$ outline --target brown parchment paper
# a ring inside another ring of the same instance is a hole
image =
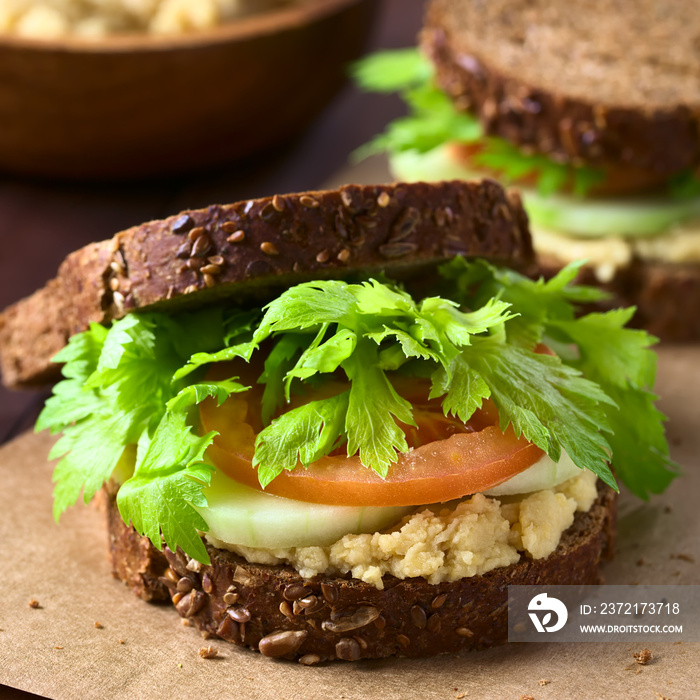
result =
[[[593,698],[693,700],[700,697],[699,644],[664,644],[651,639],[639,644],[519,644],[476,653],[420,660],[396,659],[310,667],[266,659],[256,653],[213,640],[204,641],[195,629],[183,627],[173,607],[144,603],[111,576],[103,516],[97,507],[78,506],[65,514],[59,525],[53,522],[51,512],[51,466],[45,461],[52,439],[27,433],[0,451],[0,683],[54,698],[166,698],[439,698],[520,699],[523,694],[539,700]],[[665,494],[646,503],[622,496],[617,558],[603,569],[607,583],[700,584],[700,348],[662,348],[658,386],[663,408],[670,417],[668,429],[674,457],[686,471]],[[636,666],[631,654],[646,646],[655,654],[651,665]],[[208,660],[199,657],[199,648],[210,644],[220,652],[220,658]],[[30,598],[39,602],[41,608],[29,608]]]

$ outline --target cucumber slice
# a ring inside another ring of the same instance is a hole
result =
[[[685,199],[657,196],[634,196],[611,198],[583,198],[560,194],[544,196],[530,188],[519,188],[526,210],[533,224],[549,230],[574,236],[595,238],[609,236],[648,237],[663,234],[675,224],[700,216],[700,197]],[[391,170],[398,179],[409,181],[426,181],[482,178],[484,174],[467,168],[451,158],[447,146],[442,146],[423,154],[413,151],[408,151],[392,155],[390,159]]]
[[[372,533],[392,525],[415,508],[409,507],[357,507],[335,506],[310,503],[284,498],[250,488],[216,472],[212,477],[211,485],[203,490],[209,506],[196,508],[209,525],[209,534],[221,541],[231,544],[272,549],[309,546],[328,546],[347,534]]]
[[[391,526],[416,508],[412,507],[352,507],[315,504],[280,497],[253,489],[216,472],[212,477],[211,485],[203,490],[209,506],[196,508],[209,525],[209,534],[217,539],[230,544],[272,549],[311,546],[329,546],[347,534],[373,533]],[[581,469],[575,466],[566,453],[562,453],[562,459],[556,464],[546,455],[530,468],[485,493],[489,496],[517,495],[551,488],[581,473]]]
[[[391,172],[397,180],[406,182],[481,179],[484,175],[465,167],[449,155],[448,146],[441,146],[424,153],[416,151],[407,151],[391,154],[389,160]]]
[[[564,195],[543,196],[533,190],[522,189],[522,195],[526,210],[533,223],[549,230],[563,232],[577,236],[594,238],[607,236],[648,237],[663,234],[676,224],[700,216],[700,198],[678,200],[667,197],[627,197],[604,199],[587,199]]]
[[[483,493],[488,496],[501,496],[523,494],[552,488],[575,476],[581,474],[581,468],[577,467],[566,453],[562,452],[559,462],[555,462],[546,454],[536,463],[529,468],[490,490]]]

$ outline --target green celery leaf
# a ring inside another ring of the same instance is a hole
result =
[[[139,316],[131,314],[113,324],[106,335],[96,371],[88,380],[88,385],[97,386],[101,383],[113,383],[115,379],[109,370],[118,370],[124,357],[129,351],[132,357],[142,357],[150,359],[155,358],[155,348],[154,321],[147,316]]]
[[[456,303],[435,297],[425,299],[421,304],[421,314],[426,317],[444,333],[452,344],[458,347],[469,345],[471,336],[482,333],[516,316],[516,314],[509,313],[510,303],[494,298],[488,300],[483,306],[475,311],[465,313],[459,310]]]
[[[415,425],[412,414],[412,408],[410,403],[398,395],[378,365],[378,350],[363,339],[359,341],[354,355],[342,364],[352,383],[345,422],[345,428],[348,440],[347,450],[349,455],[359,452],[361,463],[373,469],[382,477],[386,477],[390,464],[396,461],[396,451],[407,452],[408,448],[404,434],[392,416],[409,425]]]
[[[688,169],[676,174],[671,177],[667,184],[668,191],[671,196],[676,199],[690,199],[700,196],[700,179],[692,169]]]
[[[605,182],[606,176],[605,171],[601,169],[589,166],[571,166],[571,171],[573,179],[573,194],[580,197],[584,197],[594,187]]]
[[[168,401],[166,405],[167,410],[171,412],[184,411],[191,406],[197,405],[209,397],[216,398],[218,407],[233,393],[238,393],[246,391],[251,387],[245,386],[236,381],[237,377],[224,380],[200,383],[191,385],[184,388],[173,398]]]
[[[551,292],[559,292],[563,293],[565,299],[571,300],[572,296],[571,291],[573,289],[572,284],[578,275],[581,268],[585,265],[585,261],[581,260],[569,263],[561,269],[551,278],[546,283],[546,289]],[[525,278],[521,275],[516,273],[511,275],[501,275],[499,279],[508,280],[510,284],[521,283],[525,280],[532,282],[529,278]],[[542,285],[539,279],[536,284]]]
[[[353,290],[358,297],[358,306],[362,313],[362,319],[365,330],[362,335],[373,340],[378,344],[393,336],[398,340],[405,358],[418,357],[440,361],[444,346],[450,344],[444,333],[435,324],[429,314],[424,314],[409,295],[402,291],[390,288],[372,280],[360,287],[354,286]],[[383,359],[392,356],[389,365],[395,365],[396,359],[387,347],[382,350]],[[443,303],[448,307],[451,302],[436,298],[436,304]],[[386,322],[380,323],[383,318]]]
[[[87,331],[75,335],[70,338],[68,344],[52,358],[52,362],[61,363],[66,363],[61,372],[65,377],[79,379],[83,381],[93,373],[97,367],[108,330],[99,324],[91,323]]]
[[[259,343],[273,333],[292,330],[303,330],[317,328],[326,323],[343,323],[350,326],[356,303],[355,298],[344,281],[326,280],[300,284],[291,288],[265,307],[265,314],[254,336],[255,342]]]
[[[361,89],[370,92],[392,92],[408,88],[415,85],[420,85],[430,78],[432,71],[430,64],[427,60],[414,46],[410,48],[379,52],[355,62],[350,66],[350,74]]]
[[[115,323],[108,331],[96,326],[74,338],[56,358],[67,362],[62,373],[71,379],[59,383],[37,428],[63,429],[63,436],[56,444],[50,454],[51,459],[61,458],[55,469],[54,514],[56,518],[79,497],[82,488],[86,503],[110,476],[126,444],[136,442],[152,421],[157,421],[164,410],[163,399],[169,396],[170,375],[178,362],[168,341],[158,344],[152,331],[153,317],[135,316]],[[156,357],[165,360],[168,356],[172,363],[157,364]]]
[[[260,310],[256,309],[248,310],[243,310],[235,309],[233,310],[227,310],[224,316],[224,345],[228,347],[234,345],[238,345],[250,341],[262,315]]]
[[[396,369],[409,358],[418,358],[436,361],[441,361],[441,356],[416,339],[407,332],[397,328],[391,328],[385,325],[381,331],[364,333],[364,337],[369,338],[379,345],[388,338],[395,338],[399,343],[399,347],[392,346],[393,353],[389,353],[389,348],[381,352],[377,361],[379,366],[383,369]],[[397,359],[402,360],[397,363]]]
[[[538,176],[537,188],[540,194],[546,195],[555,193],[564,189],[569,181],[571,173],[569,167],[557,163],[553,163],[548,159],[548,167],[537,167],[534,171]],[[555,167],[551,167],[549,163],[552,163]]]
[[[267,425],[274,414],[285,405],[284,378],[294,365],[295,358],[309,345],[310,334],[289,333],[281,336],[270,352],[264,363],[264,370],[258,381],[265,385],[262,400],[262,418],[263,424]]]
[[[63,511],[76,503],[82,489],[84,502],[88,503],[112,473],[128,441],[129,434],[138,418],[129,413],[119,412],[111,415],[95,414],[63,429],[63,435],[53,447],[49,455],[50,460],[61,458],[54,470],[53,480],[55,484],[53,512],[54,518],[58,520]]]
[[[53,394],[46,402],[37,420],[34,431],[39,432],[48,428],[53,435],[65,429],[70,426],[103,410],[104,402],[97,391],[86,389],[81,381],[72,379],[59,382],[53,389]]]
[[[356,300],[355,312],[367,316],[391,316],[398,317],[417,313],[418,308],[411,296],[404,291],[379,282],[371,278],[369,281],[348,286],[348,290]]]
[[[595,381],[606,387],[614,385],[625,389],[630,381],[633,386],[643,387],[652,386],[655,379],[656,355],[647,349],[658,340],[644,331],[625,328],[635,312],[634,306],[602,313],[591,313],[575,320],[550,322],[553,327],[565,333],[568,340],[578,346],[581,360],[576,365]]]
[[[480,374],[468,366],[461,355],[454,358],[448,370],[444,367],[439,367],[431,377],[432,383],[431,387],[430,398],[444,397],[442,405],[445,415],[456,415],[461,420],[466,423],[476,410],[480,408],[484,399],[491,395],[490,389]]]
[[[505,321],[509,342],[525,348],[534,348],[554,322],[573,320],[576,312],[576,303],[596,301],[607,297],[595,288],[571,285],[583,263],[570,263],[547,282],[543,279],[532,280],[512,270],[498,268],[483,260],[468,263],[461,257],[441,267],[440,271],[443,276],[457,285],[459,301],[471,308],[485,307],[495,298],[511,305],[511,310],[518,312]]]
[[[203,563],[211,563],[198,531],[207,531],[209,527],[193,506],[204,507],[208,504],[201,490],[210,483],[213,467],[203,463],[205,450],[214,438],[213,432],[201,437],[195,436],[186,424],[185,412],[166,413],[158,426],[141,462],[137,467],[133,476],[122,485],[117,496],[119,511],[125,523],[131,523],[139,534],[147,536],[156,548],[162,549],[161,535],[170,549],[175,550],[179,545],[185,553]]]
[[[156,427],[177,390],[172,381],[173,373],[187,358],[179,354],[178,348],[187,348],[187,342],[182,338],[192,333],[199,323],[191,314],[175,319],[154,314],[132,314],[113,324],[109,331],[95,324],[87,331],[74,337],[66,348],[57,356],[57,360],[67,362],[62,373],[70,378],[58,384],[36,428],[63,429],[64,434],[51,452],[51,459],[62,457],[54,472],[55,487],[54,510],[56,517],[77,499],[82,488],[85,501],[89,500],[111,474],[126,445],[142,441],[144,434]],[[207,344],[211,344],[214,331],[200,335]],[[186,392],[174,402],[185,402],[190,394]],[[212,320],[216,321],[216,314],[205,314]],[[232,388],[224,383],[222,387]]]
[[[569,362],[603,388],[616,402],[618,409],[607,407],[606,414],[614,434],[609,439],[612,450],[612,465],[619,477],[631,491],[641,498],[648,498],[649,494],[662,492],[679,472],[678,467],[670,458],[663,427],[664,416],[653,406],[656,398],[648,389],[654,382],[656,370],[656,355],[648,349],[657,340],[644,331],[625,328],[625,324],[632,318],[634,308],[613,310],[606,313],[592,313],[572,321],[555,323],[554,329],[563,333],[567,340],[576,344],[580,355]]]
[[[348,406],[349,393],[347,391],[333,397],[310,402],[292,410],[277,418],[258,435],[253,463],[258,469],[258,478],[263,489],[284,470],[291,470],[297,467],[299,461],[306,466],[331,452],[336,447],[343,435],[345,416]]]
[[[644,332],[625,328],[633,313],[634,309],[619,309],[603,314],[595,313],[576,318],[576,304],[600,300],[602,295],[588,287],[571,285],[582,263],[569,265],[548,281],[532,281],[513,271],[496,268],[484,262],[468,263],[456,260],[441,268],[441,272],[458,286],[460,302],[477,307],[487,299],[496,296],[513,305],[519,316],[506,322],[508,344],[532,349],[540,340],[557,349],[560,359],[600,386],[603,392],[614,400],[615,405],[602,402],[602,409],[611,432],[607,438],[612,450],[611,463],[619,477],[634,493],[643,497],[648,493],[662,490],[677,473],[677,466],[671,461],[663,430],[663,417],[653,406],[654,396],[648,390],[654,383],[656,355],[648,349],[656,340]]]
[[[430,84],[407,92],[404,96],[416,114],[396,119],[387,126],[385,132],[366,145],[359,148],[352,155],[353,160],[360,160],[376,153],[384,152],[397,153],[410,150],[425,153],[447,142],[456,141],[463,143],[472,143],[478,141],[483,135],[483,129],[479,121],[473,116],[467,113],[457,112],[446,95]]]
[[[370,280],[359,285],[335,281],[304,284],[289,290],[268,307],[255,340],[273,333],[282,334],[279,349],[273,348],[263,379],[269,387],[278,387],[282,371],[286,371],[286,396],[288,401],[290,384],[295,378],[306,381],[322,373],[328,374],[342,368],[352,382],[345,426],[349,455],[359,451],[362,463],[385,476],[390,463],[396,459],[396,450],[407,450],[405,438],[394,417],[405,423],[413,423],[410,404],[398,396],[384,374],[384,368],[397,369],[415,359],[447,367],[459,353],[459,346],[470,342],[470,336],[501,325],[509,319],[508,304],[496,300],[471,313],[462,313],[453,302],[435,297],[418,306],[408,294],[392,286]],[[264,467],[262,481],[273,478],[282,470],[296,463],[296,457],[284,460],[256,457]],[[289,364],[299,349],[288,332],[296,334],[304,330],[313,330],[316,334],[313,340],[304,339],[307,346],[294,366],[288,369]],[[281,403],[280,388],[270,390],[276,409]],[[288,432],[288,422],[279,423],[279,419],[272,424]],[[306,415],[298,408],[288,420]],[[434,368],[424,373],[432,376]]]
[[[410,363],[409,359],[406,355],[406,350],[402,344],[392,344],[387,347],[380,349],[378,357],[378,367],[384,371],[395,371],[400,370],[408,364],[412,369],[423,366],[422,364]],[[366,334],[366,337],[374,339],[372,334]],[[414,372],[409,372],[409,376],[413,376]]]
[[[488,338],[475,338],[471,346],[462,350],[465,363],[480,375],[491,391],[491,397],[499,410],[502,430],[512,423],[517,435],[521,434],[547,452],[554,462],[558,461],[563,447],[577,466],[593,471],[606,483],[616,489],[615,480],[607,464],[609,444],[602,434],[612,432],[603,405],[615,406],[614,401],[602,391],[598,385],[582,377],[577,370],[561,363],[559,359],[548,355],[538,354]]]
[[[609,438],[612,451],[612,465],[622,482],[638,497],[647,500],[651,493],[662,493],[675,477],[680,475],[680,467],[671,460],[663,426],[664,416],[655,408],[654,403],[657,397],[647,390],[631,386],[624,387],[610,386],[607,391],[619,406],[619,410],[609,410],[607,416],[613,433]]]
[[[238,358],[242,358],[248,361],[257,345],[251,341],[245,342],[229,347],[217,352],[200,352],[194,353],[186,364],[175,371],[172,377],[172,381],[178,381],[183,379],[195,371],[208,364],[233,360]]]
[[[214,309],[196,314],[182,314],[175,320],[168,319],[169,325],[159,321],[159,329],[167,328],[177,341],[176,347],[179,355],[189,358],[187,364],[178,368],[173,377],[173,382],[179,381],[208,364],[233,360],[237,358],[244,358],[247,362],[257,345],[252,341],[253,332],[261,315],[258,310],[247,311]],[[222,345],[227,345],[223,350],[216,350]]]
[[[343,361],[350,357],[354,351],[357,340],[356,334],[348,329],[342,329],[323,342],[321,342],[326,332],[325,324],[314,341],[302,354],[297,363],[286,374],[286,396],[289,401],[290,386],[293,378],[306,379],[318,373],[332,373],[336,371]]]
[[[196,312],[181,313],[176,316],[158,314],[156,329],[158,338],[167,337],[176,356],[181,359],[188,358],[195,352],[214,351],[222,347],[226,329],[223,310],[217,306],[212,308],[201,309]]]
[[[36,433],[48,428],[53,435],[68,426],[87,417],[100,410],[102,403],[97,393],[93,390],[85,389],[84,384],[88,377],[96,370],[103,344],[107,334],[107,328],[92,323],[88,331],[72,336],[68,344],[52,360],[66,363],[62,369],[64,379],[54,387],[53,396],[48,399],[37,421],[35,428]]]
[[[582,267],[586,264],[586,260],[579,260],[568,264],[557,272],[555,276],[546,281],[542,278],[533,280],[513,270],[502,268],[491,267],[494,278],[498,283],[509,289],[504,295],[513,303],[517,301],[528,303],[528,298],[533,295],[539,297],[536,301],[532,300],[527,304],[531,314],[534,306],[545,303],[548,315],[554,314],[558,318],[570,318],[576,309],[570,304],[585,303],[609,299],[610,295],[596,287],[572,284]]]
[[[155,407],[162,406],[172,393],[171,382],[172,374],[181,363],[183,358],[177,355],[169,335],[163,332],[156,340],[155,330],[159,320],[158,316],[130,314],[113,324],[107,334],[97,368],[84,383],[87,388],[98,388],[119,410],[130,411],[139,406],[145,412],[148,406]]]
[[[484,149],[472,157],[473,162],[496,172],[508,180],[513,181],[528,176],[536,176],[538,192],[545,196],[563,190],[570,184],[576,194],[583,195],[591,188],[605,179],[604,171],[588,166],[576,166],[566,163],[559,163],[540,153],[525,153],[518,146],[500,138],[490,138],[485,141]]]

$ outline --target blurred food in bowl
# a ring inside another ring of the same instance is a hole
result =
[[[344,83],[347,64],[362,53],[377,7],[375,0],[305,0],[198,31],[164,35],[137,33],[105,36],[98,41],[72,35],[51,39],[25,38],[10,34],[0,34],[0,171],[69,179],[136,179],[219,166],[288,141],[310,123]],[[143,2],[148,0],[101,0],[101,5]],[[192,7],[211,0],[191,0]]]
[[[211,28],[238,18],[283,7],[287,5],[310,3],[315,0],[1,0],[0,5],[0,32],[14,34],[18,36],[42,39],[56,38],[70,35],[97,38],[110,35],[131,33],[176,34]]]

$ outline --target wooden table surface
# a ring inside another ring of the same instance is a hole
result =
[[[137,223],[170,215],[184,209],[231,202],[246,198],[317,188],[347,163],[349,153],[381,130],[388,120],[402,113],[403,107],[397,97],[360,94],[352,85],[347,85],[334,101],[300,138],[286,147],[241,163],[234,163],[224,170],[155,181],[110,184],[41,182],[0,174],[0,309],[28,295],[53,276],[63,258],[70,252],[90,242],[111,237],[114,233]],[[421,22],[423,0],[377,0],[381,5],[376,28],[367,50],[413,45]],[[31,426],[45,398],[44,393],[12,392],[0,387],[0,444]]]

